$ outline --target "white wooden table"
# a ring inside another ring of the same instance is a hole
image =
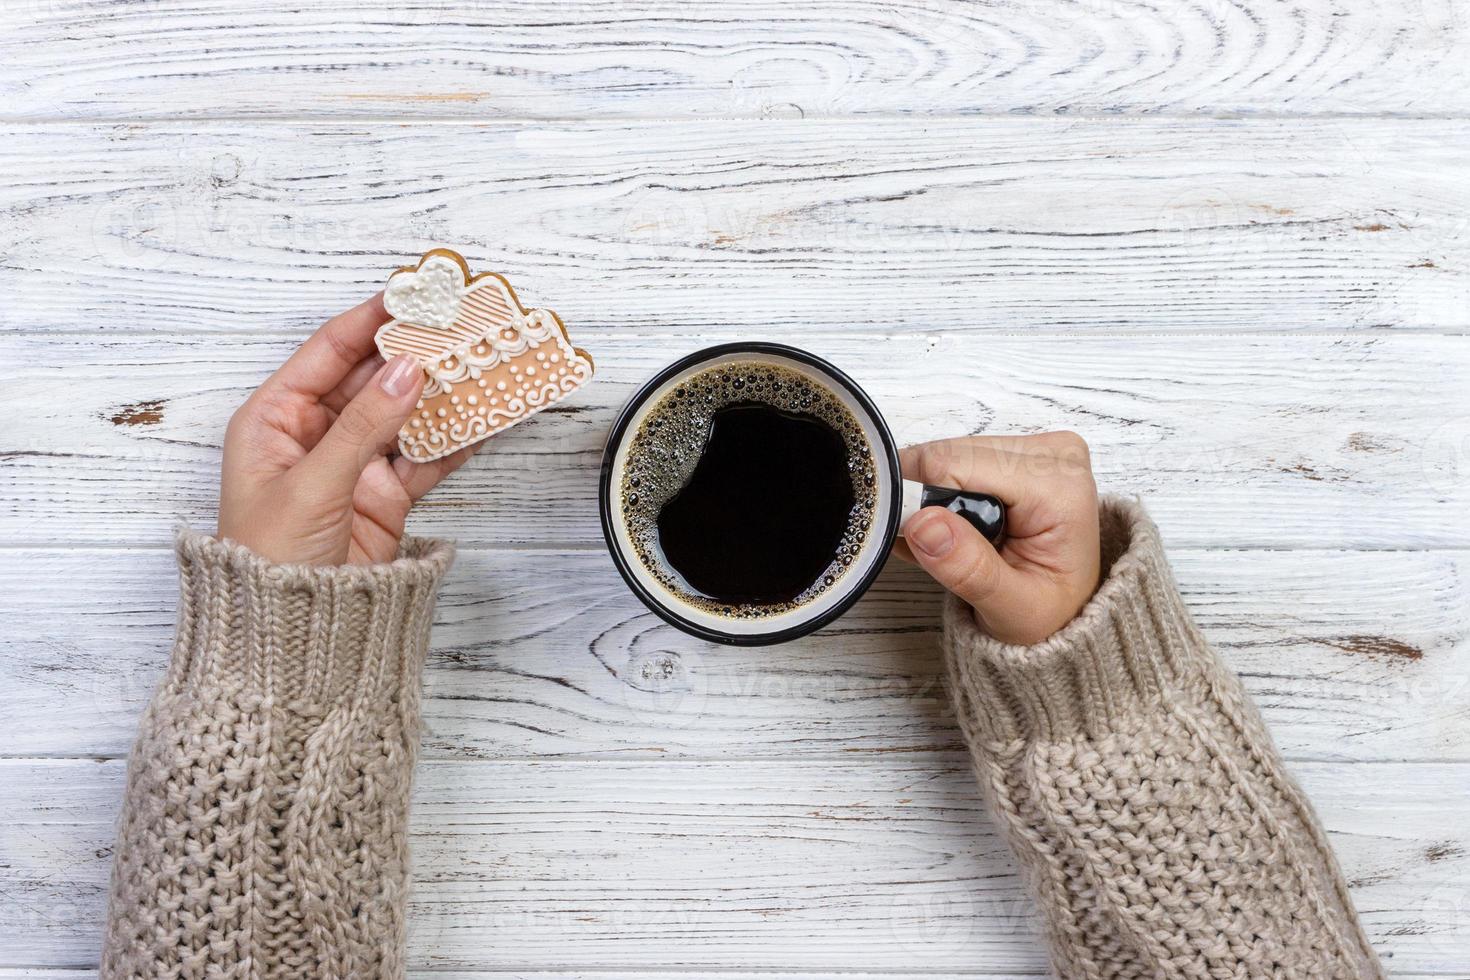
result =
[[[462,556],[439,606],[414,819],[413,966],[439,978],[817,977],[1021,977],[1045,973],[1036,925],[1010,860],[978,802],[938,678],[935,589],[910,570],[891,567],[857,610],[815,638],[770,650],[724,650],[671,632],[628,595],[600,546],[593,474],[613,411],[655,367],[693,348],[739,338],[780,338],[825,354],[872,388],[902,438],[1071,427],[1088,436],[1104,488],[1144,496],[1163,528],[1190,606],[1256,697],[1331,832],[1369,931],[1396,977],[1470,977],[1470,0],[1346,4],[1333,0],[900,0],[896,2],[412,0],[386,7],[347,0],[8,0],[0,9],[0,596],[0,976],[73,980],[94,970],[124,753],[168,650],[174,598],[169,532],[180,521],[212,527],[219,440],[228,414],[318,321],[374,290],[389,270],[434,244],[451,244],[561,314],[599,362],[598,382],[574,400],[505,435],[419,510],[413,529],[458,538]]]

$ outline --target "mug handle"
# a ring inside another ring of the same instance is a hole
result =
[[[995,546],[1000,547],[1005,531],[1006,507],[998,498],[987,494],[922,484],[909,480],[902,480],[903,492],[899,526],[903,526],[911,516],[925,506],[940,506],[960,516],[974,527]]]

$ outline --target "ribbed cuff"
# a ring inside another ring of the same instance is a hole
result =
[[[167,684],[182,687],[258,695],[282,703],[330,705],[361,698],[390,701],[419,681],[437,587],[453,560],[453,545],[441,540],[404,538],[396,561],[372,566],[317,567],[274,564],[235,544],[184,529],[175,538],[180,577],[178,628]]]
[[[1029,647],[1000,643],[979,631],[969,607],[951,595],[944,611],[946,662],[961,723],[971,740],[997,747],[1018,741],[1054,741],[1080,736],[1097,737],[1125,726],[1128,719],[1157,706],[1164,691],[1205,683],[1212,656],[1182,603],[1166,560],[1157,528],[1137,502],[1109,496],[1100,502],[1104,583],[1076,618],[1047,640]]]

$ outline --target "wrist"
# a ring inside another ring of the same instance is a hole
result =
[[[1064,629],[1086,610],[1101,586],[1104,576],[1100,559],[1100,533],[1094,529],[1090,533],[1098,536],[1086,550],[1083,565],[1086,571],[1071,575],[1029,572],[1034,598],[1028,603],[1007,603],[1000,606],[993,619],[987,618],[983,606],[966,605],[975,628],[1002,644],[1025,647],[1041,643]]]
[[[951,599],[945,610],[945,652],[951,683],[955,686],[966,732],[985,745],[1027,740],[1052,741],[1119,730],[1128,719],[1156,708],[1166,689],[1189,683],[1210,656],[1177,591],[1156,528],[1136,502],[1107,497],[1100,504],[1102,584],[1073,619],[1035,644],[1008,644],[977,629],[967,607]]]

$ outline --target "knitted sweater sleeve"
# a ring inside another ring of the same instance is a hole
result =
[[[1293,781],[1240,683],[1209,648],[1180,600],[1155,527],[1137,504],[1110,497],[1102,505],[1104,582],[1076,620],[1039,645],[1021,648],[996,642],[978,631],[968,608],[951,597],[945,611],[945,653],[953,700],[986,800],[1004,830],[1044,915],[1054,968],[1062,978],[1375,978],[1384,976],[1357,920],[1339,868],[1307,800]]]
[[[381,566],[320,569],[272,565],[238,546],[184,531],[176,543],[181,585],[176,641],[166,678],[144,715],[132,755],[115,854],[102,963],[102,977],[394,977],[402,975],[407,867],[406,822],[411,774],[418,740],[420,675],[437,585],[452,560],[452,547],[440,541],[405,539],[398,560]]]

